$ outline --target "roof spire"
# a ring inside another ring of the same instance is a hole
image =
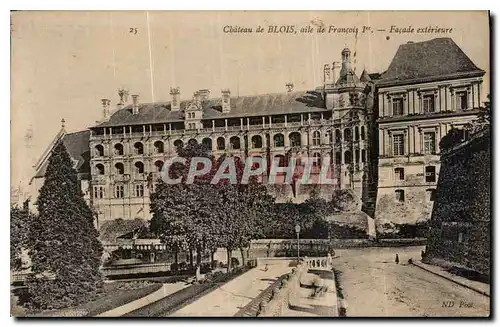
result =
[[[64,129],[65,127],[65,120],[63,117],[61,120],[61,128]]]

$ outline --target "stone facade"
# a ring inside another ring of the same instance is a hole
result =
[[[323,66],[324,84],[311,91],[294,91],[292,82],[286,83],[286,93],[234,97],[228,89],[221,90],[220,97],[214,99],[206,89],[195,92],[190,100],[181,100],[180,87],[170,88],[171,101],[146,104],[141,103],[138,95],[132,95],[128,104],[128,90],[119,90],[120,99],[114,111],[110,110],[110,100],[103,99],[103,120],[90,129],[88,142],[89,162],[86,173],[90,176],[83,186],[89,201],[98,214],[99,222],[116,219],[149,219],[149,195],[167,157],[174,156],[176,147],[194,141],[206,145],[215,157],[223,155],[237,156],[243,159],[254,156],[280,162],[283,167],[289,160],[304,157],[314,158],[313,179],[328,158],[335,184],[320,186],[320,195],[330,200],[334,190],[352,189],[364,212],[376,219],[377,227],[387,223],[413,223],[430,218],[440,167],[439,141],[452,128],[461,128],[475,118],[485,92],[482,88],[482,78],[485,72],[474,65],[458,46],[450,38],[440,38],[422,42],[402,44],[385,73],[369,75],[365,69],[358,78],[351,64],[351,52],[347,48],[341,51],[341,61]],[[283,185],[283,176],[278,176],[278,185],[268,187],[279,201],[304,202],[316,185]],[[37,176],[43,178],[42,164],[38,164]],[[260,179],[265,183],[268,177],[267,171]]]
[[[481,104],[482,84],[483,71],[475,66],[451,39],[435,39],[430,41],[401,45],[388,70],[377,83],[378,109],[378,150],[379,148],[377,202],[375,215],[378,227],[388,222],[400,224],[428,220],[431,213],[441,166],[439,142],[452,128],[462,129],[468,123],[477,118],[478,110]],[[440,62],[434,62],[431,54],[416,58],[414,54],[432,48],[441,49],[442,67],[437,66]],[[444,61],[447,55],[451,57],[448,62]],[[408,67],[409,59],[414,67]]]
[[[318,175],[322,163],[328,158],[334,175],[334,185],[321,185],[320,194],[331,198],[334,189],[352,188],[358,197],[362,199],[368,181],[374,180],[371,174],[374,166],[371,162],[372,152],[370,140],[375,127],[373,108],[374,85],[365,71],[359,79],[350,66],[350,50],[345,48],[342,52],[342,69],[338,75],[337,66],[324,68],[325,82],[319,90],[306,92],[293,92],[293,84],[287,84],[287,92],[283,94],[230,98],[230,90],[222,90],[221,99],[210,99],[210,93],[207,89],[195,92],[192,100],[181,102],[179,110],[171,107],[178,100],[179,88],[172,89],[173,102],[165,104],[142,105],[134,99],[134,103],[118,110],[107,120],[91,129],[90,146],[91,152],[92,204],[99,214],[99,222],[118,218],[131,219],[137,218],[149,219],[149,195],[167,157],[174,156],[176,147],[194,141],[206,145],[215,157],[223,155],[239,156],[242,160],[250,156],[257,156],[280,162],[284,167],[290,158],[309,157],[315,160],[312,175]],[[279,201],[301,202],[308,198],[313,186],[300,184],[294,191],[291,185],[284,185],[277,179],[278,185],[269,187]],[[267,182],[268,172],[261,177],[263,182]],[[152,119],[147,116],[152,112],[156,113]],[[331,79],[337,73],[338,79]]]

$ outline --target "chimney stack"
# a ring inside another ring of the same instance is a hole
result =
[[[180,109],[180,88],[178,87],[170,88],[170,89],[170,94],[172,98],[171,103],[171,111],[179,111]]]
[[[107,119],[109,118],[110,108],[111,101],[108,99],[101,99],[103,110],[103,119]]]
[[[132,96],[133,103],[132,106],[132,112],[134,115],[139,113],[139,105],[138,101],[139,95],[135,94],[133,95]]]
[[[117,104],[117,109],[122,109],[128,101],[129,91],[123,88],[119,88],[121,89],[118,89],[118,94],[120,99],[118,103]]]
[[[334,79],[332,82],[332,78],[330,66],[329,64],[325,64],[324,67],[324,84],[331,84],[335,82]]]
[[[230,99],[231,93],[229,89],[224,89],[221,91],[222,97],[222,113],[229,113],[230,111]]]
[[[333,62],[332,65],[332,83],[336,83],[339,77],[339,73],[340,63],[338,62]]]
[[[197,92],[197,93],[199,97],[201,102],[206,101],[209,99],[210,94],[210,90],[206,89],[202,89]]]

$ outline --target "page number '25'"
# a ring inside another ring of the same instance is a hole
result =
[[[130,28],[129,31],[129,33],[134,34],[134,35],[138,33],[138,29],[136,28]]]

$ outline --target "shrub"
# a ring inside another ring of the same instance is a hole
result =
[[[231,267],[238,267],[240,264],[238,259],[234,257],[232,257],[231,260]]]
[[[179,269],[179,264],[174,262],[174,264],[173,262],[170,266],[170,270],[173,272],[177,272]]]
[[[179,269],[182,270],[187,270],[188,266],[186,262],[181,262],[179,265]]]

